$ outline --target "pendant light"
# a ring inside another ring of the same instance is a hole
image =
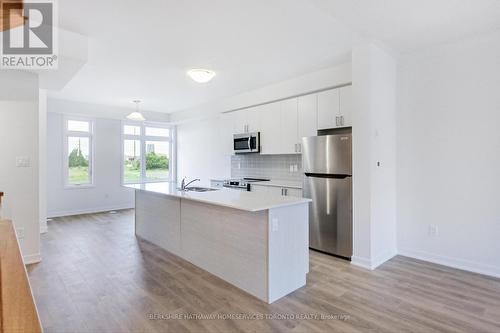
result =
[[[135,100],[132,102],[136,104],[136,111],[129,114],[126,118],[130,120],[137,121],[144,121],[146,120],[143,115],[139,112],[139,104],[142,102],[139,100]]]

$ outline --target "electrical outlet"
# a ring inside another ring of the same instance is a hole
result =
[[[429,227],[428,232],[429,236],[437,236],[438,234],[438,227],[435,225],[429,225]]]
[[[279,223],[277,218],[273,218],[272,221],[272,230],[273,232],[277,232],[279,229]]]
[[[17,228],[16,231],[18,239],[23,239],[25,235],[24,230],[24,228]]]

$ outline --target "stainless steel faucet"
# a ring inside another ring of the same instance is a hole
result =
[[[200,181],[200,179],[195,179],[187,183],[186,182],[186,178],[188,177],[184,177],[181,182],[181,187],[179,188],[183,191],[185,191],[189,185],[197,181]]]

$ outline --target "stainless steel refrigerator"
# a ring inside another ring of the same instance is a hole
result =
[[[313,199],[309,210],[309,243],[310,248],[350,259],[352,255],[352,134],[338,134],[303,138],[303,148],[304,190],[304,197]]]

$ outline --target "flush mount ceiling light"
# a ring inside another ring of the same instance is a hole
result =
[[[210,81],[215,77],[216,73],[213,71],[205,69],[192,69],[187,72],[187,73],[195,82],[202,83],[206,83]]]
[[[145,119],[143,115],[139,112],[139,104],[142,102],[139,100],[135,100],[132,102],[136,104],[136,111],[129,114],[126,118],[130,120],[137,121],[145,121]]]

